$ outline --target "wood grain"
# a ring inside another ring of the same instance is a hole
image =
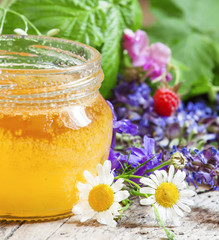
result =
[[[77,217],[74,216],[70,218],[52,222],[36,223],[8,223],[2,222],[0,225],[0,240],[103,240],[144,240],[148,239],[153,240],[162,240],[167,239],[163,229],[158,227],[153,217],[153,213],[151,208],[147,206],[139,206],[138,203],[132,205],[128,211],[126,211],[116,228],[111,228],[99,224],[95,221],[90,221],[83,224],[77,221]],[[209,240],[219,240],[219,192],[206,192],[197,194],[194,198],[195,203],[190,214],[186,214],[182,220],[182,225],[178,227],[167,226],[177,235],[177,240]]]

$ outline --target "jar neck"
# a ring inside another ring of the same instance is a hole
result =
[[[77,104],[82,102],[89,101],[96,96],[103,80],[103,73],[100,67],[89,71],[81,73],[72,73],[72,72],[60,74],[36,75],[23,76],[14,74],[13,76],[7,75],[8,83],[6,88],[2,87],[0,90],[0,107],[16,108],[23,107],[21,108],[56,107],[65,106],[71,104]],[[36,87],[32,88],[32,84],[33,80],[35,82],[35,86]],[[3,86],[6,86],[5,82]],[[20,84],[23,87],[19,87]],[[24,84],[26,86],[24,89]]]
[[[0,107],[8,108],[19,107],[25,108],[50,107],[55,107],[72,104],[77,104],[90,99],[96,96],[103,80],[103,73],[101,67],[101,57],[99,52],[92,47],[76,42],[64,39],[36,36],[24,36],[10,35],[6,36],[2,35],[0,37],[0,90]]]

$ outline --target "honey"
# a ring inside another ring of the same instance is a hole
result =
[[[27,77],[21,76],[14,69],[8,72],[12,75],[7,78],[8,82],[18,83],[15,88],[7,89],[4,88],[0,89],[0,206],[0,219],[11,220],[43,220],[54,219],[64,217],[71,215],[73,205],[78,201],[78,193],[76,185],[78,181],[84,181],[83,172],[87,170],[94,174],[98,163],[107,159],[112,136],[112,114],[108,105],[98,91],[98,87],[92,85],[83,87],[83,91],[71,86],[72,90],[69,94],[66,94],[66,88],[64,84],[65,93],[60,92],[60,84],[55,84],[56,90],[52,89],[50,85],[46,87],[52,92],[56,92],[55,96],[50,97],[41,84],[42,79],[50,83],[51,76],[48,77],[44,74],[37,77],[38,69],[33,75]],[[74,74],[74,68],[71,68],[73,77],[71,77],[71,71],[67,76],[55,75],[52,80],[62,77],[67,81],[69,87],[69,81],[74,82],[79,73]],[[87,81],[92,78],[97,79],[98,73],[96,72],[87,77]],[[35,81],[40,79],[40,88],[31,86]],[[19,98],[12,100],[10,99],[19,94]],[[28,67],[27,72],[31,70]],[[76,94],[80,93],[80,97]],[[6,102],[3,106],[2,102]]]

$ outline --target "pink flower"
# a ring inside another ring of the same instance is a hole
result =
[[[171,49],[162,43],[158,42],[153,44],[150,47],[150,58],[154,60],[158,64],[163,65],[167,65],[169,63],[171,55]]]
[[[128,53],[132,60],[133,65],[136,67],[143,67],[143,70],[147,71],[146,76],[153,80],[159,77],[167,72],[167,66],[170,61],[171,55],[171,51],[169,47],[163,44],[158,42],[153,44],[149,47],[149,40],[147,35],[144,31],[138,30],[137,30],[135,34],[132,30],[128,29],[126,29],[124,33],[123,40],[124,38],[123,46],[128,52]],[[166,73],[166,81],[170,81],[172,77],[170,73]]]
[[[148,50],[149,46],[149,40],[147,35],[144,31],[140,30],[137,30],[135,34],[131,29],[125,29],[123,37],[124,43],[123,41],[123,46],[128,52],[128,53],[132,60],[133,65],[136,67],[140,67],[144,65],[145,63],[145,58],[148,56],[149,52]]]

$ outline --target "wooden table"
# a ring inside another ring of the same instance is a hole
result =
[[[0,240],[66,240],[84,240],[132,240],[141,240],[145,239],[156,240],[154,239],[162,240],[167,239],[163,230],[157,226],[154,220],[149,214],[151,208],[147,206],[140,206],[136,204],[126,211],[116,228],[110,228],[106,226],[100,225],[94,221],[86,222],[86,224],[82,224],[76,220],[75,216],[70,218],[52,222],[36,223],[12,223],[2,222],[0,226]],[[171,228],[177,236],[177,240],[219,240],[219,191],[213,192],[203,192],[198,194],[194,197],[195,203],[191,213],[185,215],[182,222],[182,226]]]

